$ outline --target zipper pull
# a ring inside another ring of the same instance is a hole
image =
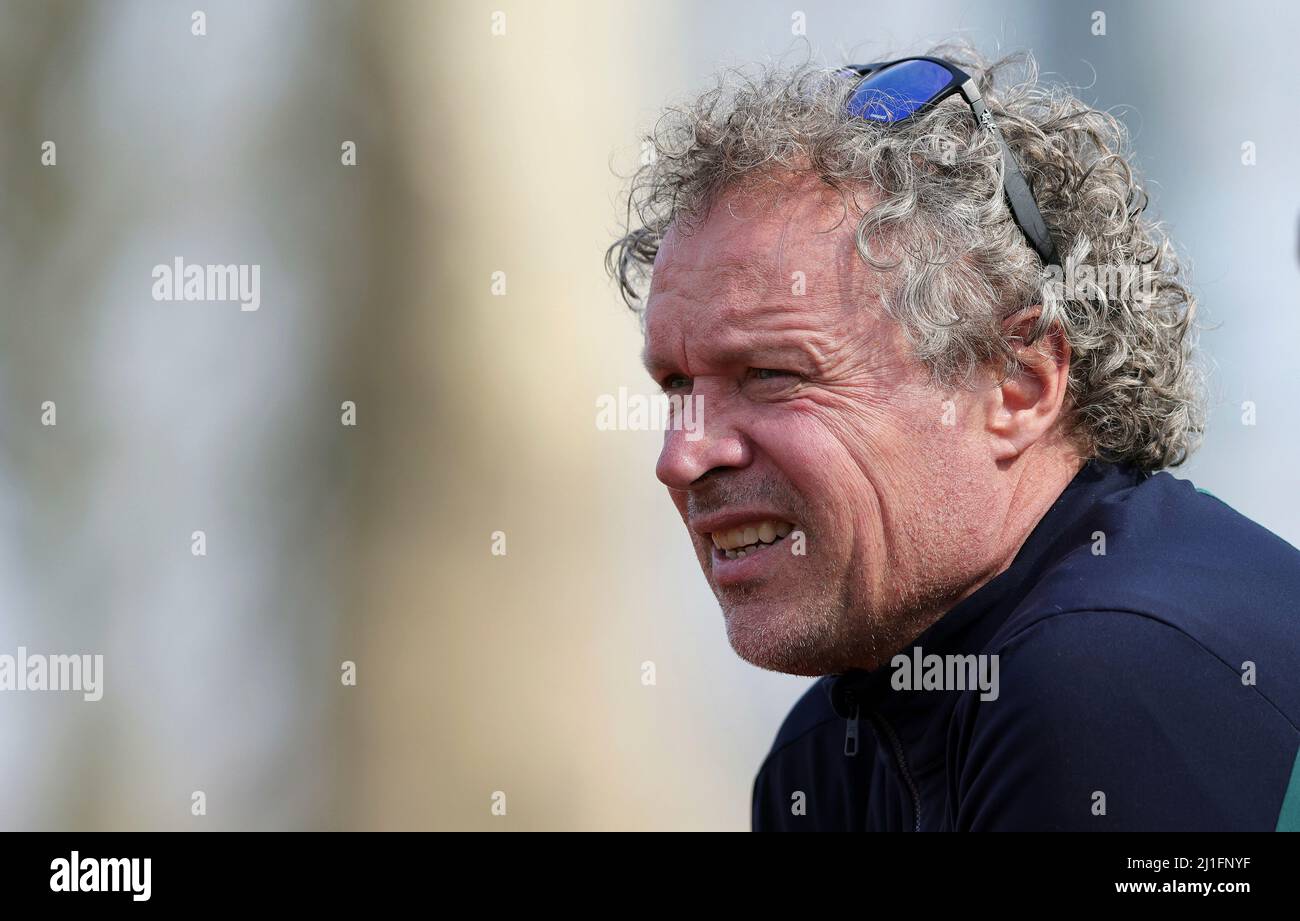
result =
[[[859,707],[851,695],[846,699],[853,704],[852,716],[847,719],[844,752],[845,756],[852,757],[857,755],[859,746]]]

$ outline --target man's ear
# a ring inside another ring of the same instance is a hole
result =
[[[987,405],[986,427],[993,440],[994,458],[999,461],[1012,460],[1051,432],[1061,415],[1066,396],[1071,350],[1061,325],[1054,323],[1031,345],[1025,344],[1041,318],[1041,307],[1035,306],[1018,312],[1005,320],[1003,328],[1017,358],[1017,367],[1009,377],[994,383]]]

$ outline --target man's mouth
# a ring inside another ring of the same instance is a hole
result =
[[[727,559],[738,559],[743,558],[785,538],[793,529],[793,524],[775,519],[765,519],[751,522],[723,531],[713,532],[710,536],[716,549]]]

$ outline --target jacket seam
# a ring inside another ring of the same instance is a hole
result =
[[[997,655],[1002,655],[1013,641],[1055,618],[1073,614],[1124,614],[1144,618],[1169,629],[1185,637],[1211,658],[1219,662],[1236,676],[1240,677],[1240,671],[1207,647],[1199,639],[1182,629],[1148,612],[1125,608],[1081,608],[1050,613],[1019,629],[1000,644],[995,651]],[[1260,691],[1257,685],[1249,685],[1250,689],[1282,718],[1295,732],[1300,733],[1300,729],[1274,701]]]

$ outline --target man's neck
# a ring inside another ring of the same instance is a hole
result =
[[[979,576],[960,591],[933,605],[923,614],[909,621],[894,648],[875,662],[858,666],[872,671],[889,661],[947,613],[1009,568],[1034,530],[1081,469],[1086,461],[1061,443],[1045,447],[1033,457],[1027,452],[1001,472],[1002,479],[994,507],[1001,510],[1001,524],[998,529],[997,552]]]
[[[999,554],[991,563],[985,575],[958,598],[957,603],[972,595],[990,581],[1008,569],[1033,531],[1082,468],[1086,461],[1061,440],[1043,446],[1036,456],[1033,447],[1004,471],[1005,484],[1001,492],[1002,525],[1000,529]]]

